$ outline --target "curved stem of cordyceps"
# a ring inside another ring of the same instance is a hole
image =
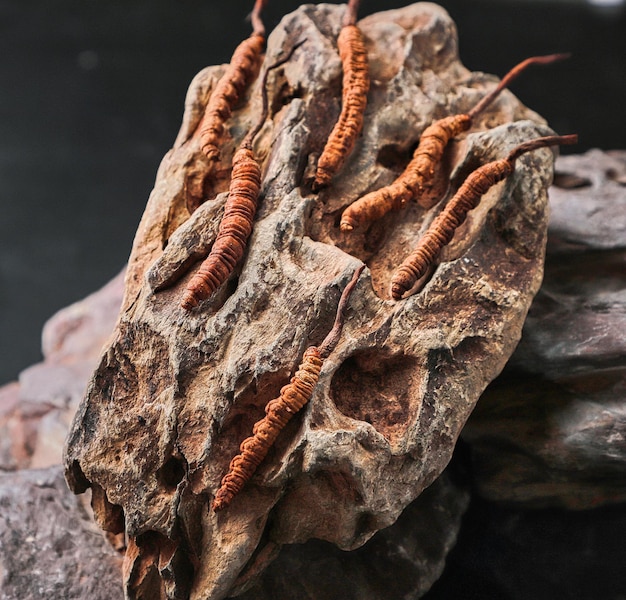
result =
[[[342,27],[344,27],[356,24],[358,11],[360,0],[349,0],[347,6],[342,23]]]
[[[571,145],[578,142],[578,134],[568,134],[570,135],[558,136],[548,136],[534,139],[523,143],[514,148],[509,154],[506,159],[507,161],[512,163],[516,161],[521,155],[539,148],[557,145]]]
[[[250,129],[242,141],[241,147],[251,148],[255,138],[262,128],[264,123],[267,118],[269,111],[269,104],[267,90],[267,80],[269,72],[286,63],[291,57],[296,49],[302,45],[307,39],[303,39],[293,45],[287,54],[281,58],[276,60],[273,64],[266,68],[261,81],[262,99],[262,110],[259,118],[252,129]]]
[[[267,4],[267,0],[256,0],[254,7],[250,15],[250,19],[252,24],[253,30],[253,35],[257,35],[265,37],[265,27],[260,15],[263,9]]]
[[[366,265],[361,265],[355,272],[351,280],[344,289],[340,298],[333,327],[318,348],[321,359],[327,358],[336,346],[339,340],[345,319],[345,310],[351,294],[357,283],[359,278]]]
[[[484,97],[467,113],[472,119],[488,107],[504,89],[528,67],[532,65],[544,65],[548,64],[569,58],[570,53],[555,54],[542,56],[531,57],[521,62],[510,70],[502,79],[495,89]]]

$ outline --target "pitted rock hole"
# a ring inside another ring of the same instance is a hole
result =
[[[156,474],[158,481],[168,489],[173,491],[183,479],[185,476],[187,469],[184,459],[183,459],[172,456],[157,470]]]
[[[395,447],[401,442],[407,430],[414,421],[420,409],[419,405],[411,404],[411,399],[420,396],[414,392],[423,376],[422,366],[416,358],[406,355],[389,355],[377,350],[369,350],[351,356],[342,364],[333,377],[330,387],[330,396],[338,410],[348,417],[369,423]]]

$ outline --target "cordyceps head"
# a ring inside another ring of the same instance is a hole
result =
[[[519,145],[510,152],[506,159],[509,162],[513,163],[522,155],[528,152],[541,148],[559,145],[571,145],[578,142],[578,134],[568,134],[570,135],[558,136],[547,136],[530,140]]]
[[[354,25],[356,24],[360,0],[348,0],[347,6],[342,23],[343,27]]]
[[[262,11],[267,4],[267,0],[256,0],[252,11],[250,15],[250,19],[252,24],[253,30],[253,35],[264,37],[266,33],[264,24],[260,16]]]
[[[467,114],[472,119],[474,118],[488,107],[511,82],[515,79],[530,66],[535,65],[548,65],[571,57],[569,53],[558,53],[549,55],[537,56],[528,58],[518,64],[507,73],[496,87],[473,107]]]

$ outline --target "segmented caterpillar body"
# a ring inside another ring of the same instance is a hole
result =
[[[344,210],[341,218],[340,227],[342,231],[349,231],[366,223],[372,222],[379,219],[392,210],[399,210],[410,200],[414,198],[420,198],[428,182],[433,176],[436,165],[442,160],[445,149],[450,139],[469,129],[471,125],[471,118],[465,113],[444,118],[432,124],[425,129],[420,139],[419,145],[403,173],[390,185],[367,194],[353,203]]]
[[[226,281],[245,252],[247,241],[251,233],[261,185],[261,166],[252,149],[253,141],[267,118],[268,104],[266,84],[269,72],[286,62],[297,48],[305,41],[303,40],[293,46],[286,56],[278,60],[266,69],[261,85],[263,105],[260,117],[255,126],[247,134],[233,158],[233,164],[228,197],[225,204],[224,212],[215,241],[207,257],[188,283],[180,306],[187,310],[193,309],[203,300],[209,297]]]
[[[218,160],[220,155],[219,144],[223,134],[226,121],[230,118],[233,108],[243,93],[257,77],[262,60],[262,55],[265,44],[265,28],[260,16],[261,11],[265,6],[268,0],[256,0],[253,10],[250,16],[253,27],[253,33],[236,48],[225,72],[218,82],[207,104],[200,131],[200,143],[202,151],[210,161],[214,162]]]
[[[329,184],[332,178],[341,168],[352,151],[358,136],[362,129],[364,115],[370,83],[367,54],[362,34],[359,28],[355,25],[358,2],[350,1],[337,43],[343,68],[342,99],[342,106],[339,118],[332,130],[318,162],[313,188],[317,190]]]
[[[431,184],[437,168],[441,162],[445,150],[450,140],[461,133],[469,130],[475,117],[487,108],[510,82],[531,65],[540,64],[549,64],[569,56],[564,54],[556,54],[547,56],[531,57],[521,62],[508,72],[498,85],[466,114],[460,114],[446,117],[435,122],[425,129],[413,157],[402,174],[391,184],[364,196],[347,207],[342,214],[340,225],[341,231],[348,231],[381,218],[390,211],[401,209],[410,199],[416,199],[419,205],[426,209],[430,208],[440,199],[423,194]]]
[[[346,307],[350,296],[364,268],[364,265],[357,269],[341,295],[333,327],[319,347],[311,346],[304,353],[301,364],[289,383],[281,389],[279,397],[270,401],[265,408],[265,417],[254,425],[252,435],[244,440],[240,446],[240,453],[231,460],[228,472],[223,478],[212,504],[213,510],[218,511],[224,509],[240,491],[266,456],[281,431],[291,419],[311,398],[320,374],[323,363],[337,345],[342,330]]]
[[[532,150],[552,145],[571,144],[577,142],[577,135],[568,136],[549,136],[532,140],[516,147],[506,158],[491,162],[480,167],[470,174],[442,212],[435,218],[415,249],[395,272],[391,282],[391,294],[394,299],[398,300],[426,273],[437,257],[444,246],[451,241],[457,228],[465,221],[468,212],[478,205],[482,197],[492,186],[506,178],[513,172],[517,158],[523,154]]]
[[[238,149],[233,158],[233,166],[228,198],[225,204],[224,213],[216,239],[207,257],[189,282],[181,304],[184,309],[190,310],[214,293],[227,279],[244,253],[247,241],[252,230],[252,225],[256,210],[261,181],[261,167],[250,147],[244,145]]]

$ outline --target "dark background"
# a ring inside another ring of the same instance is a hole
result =
[[[57,310],[99,288],[122,269],[161,158],[173,142],[179,126],[186,89],[193,75],[204,66],[228,61],[236,44],[251,31],[244,19],[252,4],[251,0],[114,0],[102,3],[92,0],[0,0],[0,384],[16,378],[20,370],[40,359],[40,334],[43,323]],[[502,75],[515,63],[530,55],[570,50],[574,57],[548,69],[537,69],[511,86],[522,101],[544,116],[559,133],[579,132],[582,142],[568,152],[580,152],[592,147],[626,148],[626,18],[622,9],[599,10],[584,2],[447,0],[443,4],[458,24],[461,58],[468,68]],[[271,0],[264,16],[269,30],[300,3],[290,0]],[[405,0],[362,0],[361,15],[408,4]]]
[[[0,385],[17,377],[20,370],[39,360],[42,323],[56,311],[98,289],[123,268],[160,160],[173,142],[179,126],[186,89],[193,75],[204,66],[228,61],[235,45],[251,31],[244,19],[252,1],[170,0],[0,0]],[[624,8],[600,9],[582,1],[452,0],[441,2],[458,24],[461,59],[468,68],[501,75],[526,56],[567,51],[574,53],[570,60],[522,77],[511,87],[524,103],[543,115],[558,133],[579,132],[581,144],[564,152],[582,152],[590,148],[626,149],[626,17]],[[519,511],[474,499],[445,573],[428,596],[429,600],[464,598],[623,600],[626,596],[625,548],[626,512],[622,506],[578,513],[554,510]],[[271,0],[264,17],[269,30],[299,3],[294,1]],[[408,4],[406,0],[363,0],[361,15]]]

